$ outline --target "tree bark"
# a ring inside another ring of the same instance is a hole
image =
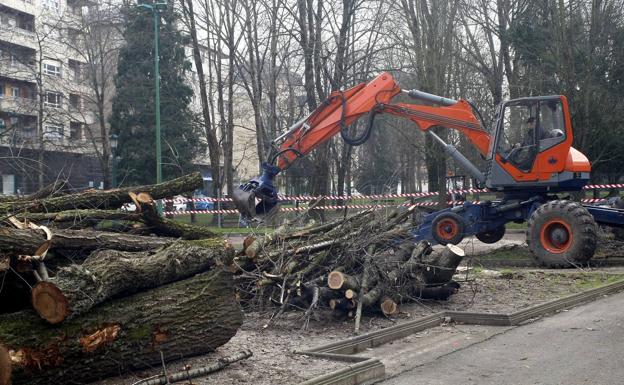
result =
[[[75,209],[90,209],[94,208],[105,209],[111,209],[120,208],[123,204],[131,202],[129,192],[144,192],[148,193],[155,199],[159,199],[169,197],[200,188],[203,186],[203,180],[200,173],[195,173],[158,184],[103,191],[95,190],[90,190],[80,193],[61,196],[32,201],[23,202],[19,201],[13,202],[0,202],[0,212],[16,212],[27,211],[31,213],[46,212],[56,212]]]
[[[179,241],[153,254],[145,252],[139,253],[132,253],[109,250],[96,251],[81,265],[72,265],[60,269],[55,276],[46,281],[38,283],[32,290],[32,304],[42,318],[53,324],[72,319],[87,312],[99,303],[122,294],[126,295],[187,278],[201,272],[213,269],[217,266],[229,265],[234,249],[228,248],[224,240],[205,240],[200,247],[196,242]]]
[[[41,222],[46,221],[55,225],[65,225],[70,224],[74,227],[82,228],[91,226],[103,220],[139,221],[142,219],[141,214],[119,210],[79,209],[81,210],[69,210],[58,212],[51,212],[31,213],[27,212],[19,213],[14,215],[17,219],[24,220],[28,220],[32,222]]]
[[[142,251],[155,249],[173,242],[173,238],[142,236],[87,230],[52,230],[52,237],[50,249],[76,250],[87,253],[97,249],[110,249],[122,251]],[[24,229],[0,228],[0,248],[6,255],[32,255],[46,240],[45,233],[41,230]]]
[[[327,282],[329,288],[336,290],[340,289],[347,290],[359,290],[360,286],[359,282],[357,278],[338,271],[333,271],[328,274]]]
[[[450,282],[459,264],[465,255],[465,251],[456,246],[448,244],[443,250],[434,252],[428,255],[426,254],[421,254],[420,260],[421,264],[420,269],[423,282],[427,284],[442,284]]]
[[[125,371],[140,369],[160,364],[162,351],[166,361],[207,353],[226,343],[236,332],[242,323],[242,313],[235,299],[233,282],[229,273],[220,270],[210,272],[98,306],[89,313],[57,326],[52,326],[38,317],[35,312],[27,311],[0,316],[0,373],[1,385],[8,385],[9,369],[12,375],[12,385],[83,384]]]
[[[152,197],[146,193],[140,193],[134,197],[135,203],[140,207],[143,221],[155,235],[181,238],[187,240],[194,240],[219,237],[219,236],[204,226],[191,225],[161,217],[155,207]],[[135,193],[130,193],[132,197]]]

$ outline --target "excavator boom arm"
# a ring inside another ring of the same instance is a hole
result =
[[[340,132],[363,116],[369,113],[386,113],[412,120],[420,130],[426,131],[435,126],[442,126],[460,131],[472,142],[483,155],[487,153],[490,141],[490,135],[482,126],[469,103],[463,100],[457,101],[428,94],[414,90],[405,92],[415,98],[444,105],[438,106],[417,105],[404,103],[390,104],[391,100],[402,91],[390,74],[383,73],[367,84],[363,83],[344,91],[333,91],[327,100],[306,118],[293,126],[288,133],[276,139],[277,152],[275,156],[277,167],[281,170],[288,168],[299,157],[305,155]]]
[[[480,171],[452,146],[445,143],[429,129],[435,126],[443,126],[460,131],[472,142],[483,155],[487,154],[490,142],[490,136],[475,115],[475,111],[466,100],[457,101],[415,90],[402,91],[390,74],[383,73],[368,83],[363,83],[343,91],[335,91],[316,109],[307,117],[296,123],[284,134],[274,140],[274,150],[269,158],[270,162],[262,165],[263,175],[244,184],[233,192],[234,202],[243,216],[252,219],[271,212],[278,203],[277,191],[273,184],[273,180],[276,175],[290,166],[300,157],[304,156],[339,133],[348,144],[357,145],[364,143],[368,139],[374,116],[380,113],[387,113],[411,120],[421,131],[427,131],[444,146],[445,151],[466,168],[474,176],[480,180],[484,179]],[[364,134],[357,138],[349,137],[348,127],[366,114],[369,114],[369,122]],[[391,100],[401,92],[407,93],[411,97],[437,106],[401,103],[392,104]]]

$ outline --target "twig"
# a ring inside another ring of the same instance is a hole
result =
[[[209,374],[225,368],[231,364],[250,357],[254,354],[249,350],[243,350],[231,356],[221,358],[215,363],[211,365],[191,370],[187,370],[169,375],[160,375],[159,377],[146,379],[134,383],[131,385],[163,385],[188,380]]]

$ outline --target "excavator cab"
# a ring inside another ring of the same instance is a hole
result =
[[[590,167],[586,157],[571,146],[573,137],[566,96],[556,95],[525,98],[513,100],[504,103],[499,107],[494,138],[490,143],[489,156],[491,164],[486,183],[486,187],[501,190],[516,190],[529,188],[555,190],[574,190],[582,187],[588,180]]]

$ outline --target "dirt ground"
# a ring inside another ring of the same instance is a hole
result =
[[[168,371],[179,371],[185,364],[196,368],[209,364],[222,357],[244,349],[251,349],[255,355],[249,359],[232,365],[228,368],[212,375],[196,379],[192,383],[198,385],[217,384],[230,385],[247,383],[260,385],[279,384],[296,384],[316,376],[327,373],[345,364],[293,354],[292,350],[300,350],[345,338],[353,335],[353,320],[335,320],[321,309],[318,319],[311,319],[305,330],[301,312],[290,312],[283,315],[269,327],[265,326],[272,313],[255,312],[246,314],[243,326],[233,339],[214,353],[175,362],[167,365]],[[462,286],[458,293],[452,296],[449,301],[421,301],[401,305],[398,315],[389,319],[379,315],[367,315],[363,317],[362,332],[375,330],[408,321],[446,309],[453,310],[498,313],[509,313],[536,304],[565,296],[619,279],[624,278],[624,267],[591,268],[556,270],[543,270],[532,268],[508,268],[488,269],[477,265],[468,257],[465,264],[461,266],[455,278]],[[92,385],[132,384],[140,379],[158,374],[162,368],[153,368],[98,382]],[[495,245],[498,249],[470,240],[479,255],[486,254],[488,258],[495,258],[501,245]],[[510,235],[502,245],[508,247],[502,251],[507,255],[514,252],[508,245],[522,244],[522,236]],[[610,245],[602,255],[619,247]],[[471,254],[469,244],[464,244],[465,249]],[[517,253],[525,253],[519,247]]]

